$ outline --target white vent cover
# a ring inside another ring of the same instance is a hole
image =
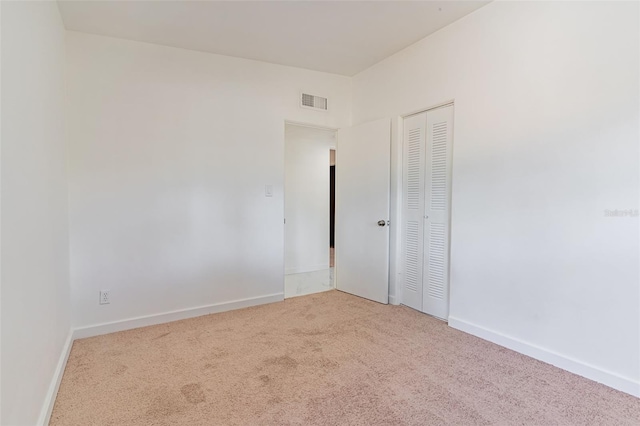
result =
[[[305,108],[309,108],[326,111],[328,110],[328,99],[323,97],[312,95],[306,93],[302,93],[300,103],[301,107]]]

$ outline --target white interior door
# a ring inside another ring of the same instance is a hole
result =
[[[425,204],[423,270],[423,311],[427,313],[446,320],[449,312],[449,242],[452,147],[453,115],[453,105],[433,110],[427,112],[426,131]]]
[[[382,303],[388,303],[389,262],[389,219],[390,175],[390,142],[391,128],[389,119],[384,119],[348,128],[339,130],[336,155],[336,197],[335,226],[336,286],[339,290]]]

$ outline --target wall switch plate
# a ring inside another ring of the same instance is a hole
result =
[[[268,197],[272,197],[273,195],[273,185],[265,185],[265,196]]]
[[[109,290],[101,290],[100,293],[100,297],[99,304],[103,305],[104,304],[109,304],[110,302],[110,297]]]

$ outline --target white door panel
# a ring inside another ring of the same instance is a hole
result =
[[[427,111],[427,122],[425,182],[425,205],[423,275],[423,311],[440,318],[447,319],[449,311],[449,240],[452,146],[453,114],[453,106]]]
[[[353,127],[339,130],[336,155],[336,211],[335,225],[336,289],[382,303],[388,303],[389,257],[389,228],[387,224],[389,216],[390,172],[390,119],[383,119]],[[379,226],[378,221],[384,221],[384,226]]]
[[[424,201],[425,189],[424,185],[426,121],[426,112],[406,118],[404,122],[403,171],[403,201],[404,221],[402,243],[402,248],[404,267],[404,284],[402,296],[404,304],[417,310],[422,310],[422,295],[423,249]]]

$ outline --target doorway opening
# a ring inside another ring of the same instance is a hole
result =
[[[335,169],[335,165],[336,149],[330,149],[330,267],[333,268],[335,267],[335,176],[336,178]]]
[[[333,256],[335,224],[335,155],[337,135],[335,130],[285,123],[285,175],[284,179],[285,229],[285,298],[306,295],[334,289],[334,269]]]

